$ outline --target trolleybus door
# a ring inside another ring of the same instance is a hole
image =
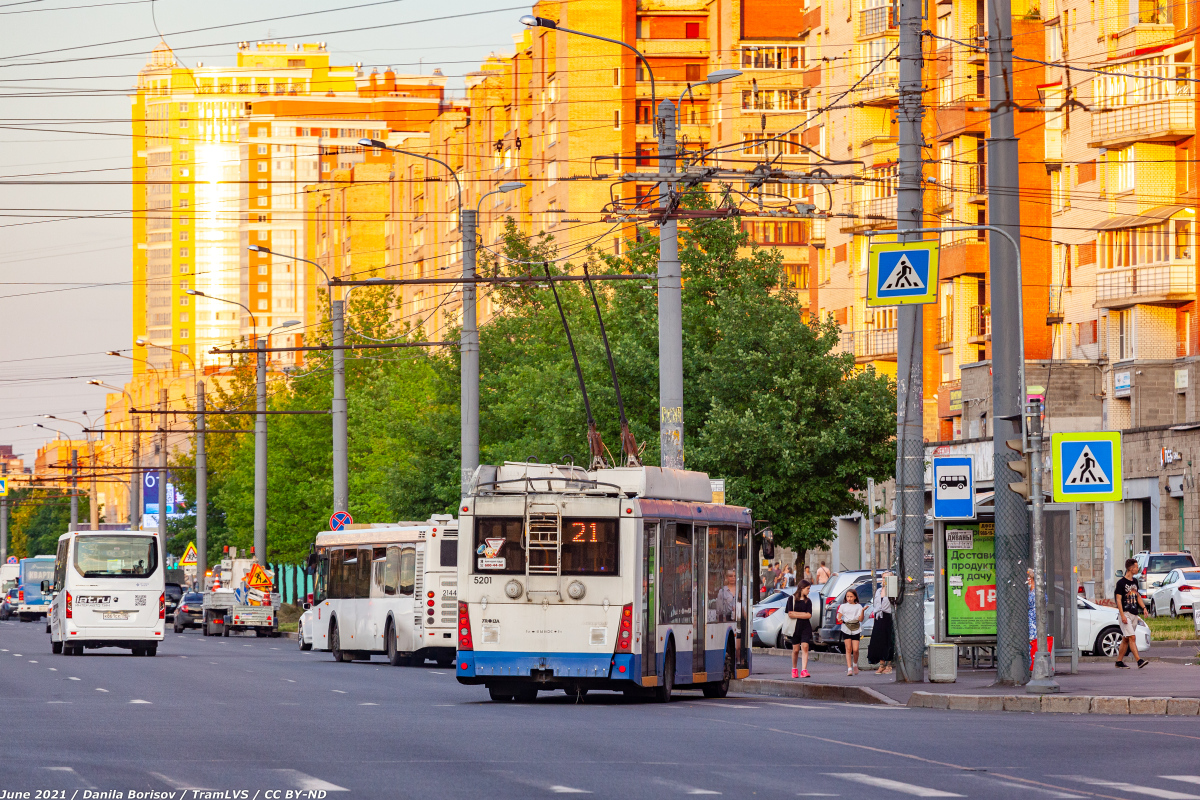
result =
[[[656,582],[659,526],[657,522],[644,522],[643,527],[642,611],[641,620],[642,650],[642,676],[648,677],[657,676],[657,647],[656,622],[657,609],[656,598]]]
[[[749,615],[751,607],[750,598],[750,588],[752,584],[752,570],[758,569],[752,560],[751,529],[740,526],[737,531],[738,589],[739,602],[736,617],[736,624],[738,649],[736,669],[750,670],[750,630]]]
[[[708,527],[697,523],[693,528],[693,560],[692,601],[693,616],[692,661],[693,680],[699,682],[707,681],[705,673],[706,667],[707,573]]]

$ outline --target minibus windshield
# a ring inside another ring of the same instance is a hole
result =
[[[74,563],[77,573],[87,578],[123,577],[142,578],[152,575],[157,567],[158,552],[154,536],[78,536],[76,540]]]

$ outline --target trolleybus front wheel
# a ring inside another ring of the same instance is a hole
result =
[[[727,650],[724,663],[722,680],[715,682],[705,683],[702,688],[703,693],[706,698],[715,698],[717,699],[726,697],[728,693],[733,672],[733,654],[731,650]]]
[[[342,650],[340,646],[340,632],[335,618],[331,623],[332,630],[330,634],[331,648],[332,655],[335,662],[340,662],[352,660],[349,654]]]

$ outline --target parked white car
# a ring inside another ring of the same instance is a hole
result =
[[[782,634],[782,628],[786,618],[784,611],[788,597],[795,592],[795,587],[788,587],[777,591],[765,598],[763,602],[754,607],[753,630],[753,645],[763,647],[787,647]],[[810,588],[809,597],[813,604],[815,613],[821,606],[821,590],[825,584],[817,584]]]
[[[1104,657],[1115,658],[1122,642],[1117,609],[1113,607],[1099,606],[1079,596],[1078,601],[1078,646],[1081,652]],[[1145,621],[1140,621],[1137,629],[1135,639],[1139,653],[1144,656],[1149,650],[1151,645],[1151,632]]]
[[[1191,614],[1200,599],[1200,569],[1175,569],[1168,573],[1162,580],[1152,583],[1148,591],[1151,598],[1152,612],[1156,617],[1168,612],[1172,619],[1182,614]]]

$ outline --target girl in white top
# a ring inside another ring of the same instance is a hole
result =
[[[856,675],[858,671],[857,665],[862,626],[865,616],[865,608],[859,602],[857,591],[853,589],[848,589],[843,603],[838,607],[836,619],[842,636],[843,648],[846,658],[848,676]]]

